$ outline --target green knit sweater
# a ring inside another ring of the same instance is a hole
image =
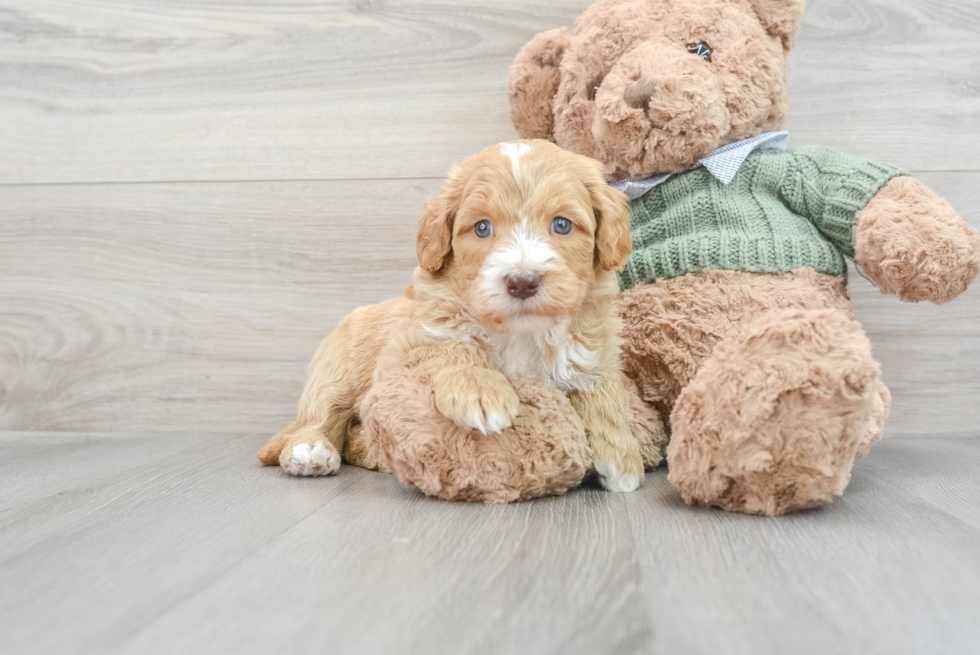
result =
[[[725,185],[703,167],[672,177],[630,203],[633,250],[619,278],[621,289],[709,269],[735,270],[753,272],[787,272],[804,266],[834,276],[846,276],[845,255],[853,257],[852,230],[857,215],[889,180],[906,173],[893,167],[861,159],[819,146],[806,146],[787,151],[761,150],[749,155],[730,184]]]

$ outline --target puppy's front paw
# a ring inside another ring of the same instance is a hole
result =
[[[489,369],[471,368],[470,369],[442,371],[434,377],[433,382],[437,409],[445,416],[460,426],[469,429],[475,429],[484,434],[498,433],[511,426],[520,408],[520,402],[516,392],[508,380],[501,373]]]
[[[616,462],[609,460],[595,462],[595,467],[600,483],[606,490],[614,492],[629,492],[637,490],[643,479],[643,462]]]
[[[318,440],[312,445],[305,443],[299,443],[285,448],[280,457],[281,468],[291,475],[305,477],[330,475],[340,470],[341,458],[334,447],[322,440]]]

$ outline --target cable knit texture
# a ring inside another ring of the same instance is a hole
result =
[[[725,186],[703,167],[678,175],[631,202],[633,251],[619,280],[623,290],[645,283],[709,269],[751,272],[786,272],[806,267],[834,276],[846,276],[845,255],[853,257],[852,232],[857,215],[890,179],[905,174],[898,168],[854,157],[822,146],[806,146],[788,151],[766,150],[750,154],[731,183]]]

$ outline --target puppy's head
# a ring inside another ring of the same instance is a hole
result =
[[[566,151],[546,141],[533,140],[508,142],[492,146],[454,167],[443,189],[427,203],[418,233],[417,250],[421,267],[441,283],[449,285],[454,294],[485,327],[498,332],[539,331],[555,325],[561,317],[573,315],[599,282],[611,276],[603,271],[621,270],[631,250],[627,196],[605,184],[598,161]]]

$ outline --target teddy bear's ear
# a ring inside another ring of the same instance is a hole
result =
[[[563,27],[538,34],[522,48],[515,59],[508,76],[508,90],[511,119],[521,137],[527,139],[537,138],[551,140],[553,136],[554,122],[553,107],[560,80],[559,64],[571,38]]]
[[[595,240],[598,263],[606,271],[622,271],[632,248],[632,239],[630,231],[629,202],[625,194],[602,181],[590,188],[597,225]]]
[[[460,197],[458,180],[459,174],[457,170],[453,170],[441,191],[427,201],[420,220],[416,246],[420,265],[425,271],[434,272],[440,270],[451,251],[452,239],[452,231]]]
[[[804,12],[805,0],[749,0],[757,15],[770,34],[781,39],[785,50],[789,51],[794,47],[798,30],[800,26]]]

